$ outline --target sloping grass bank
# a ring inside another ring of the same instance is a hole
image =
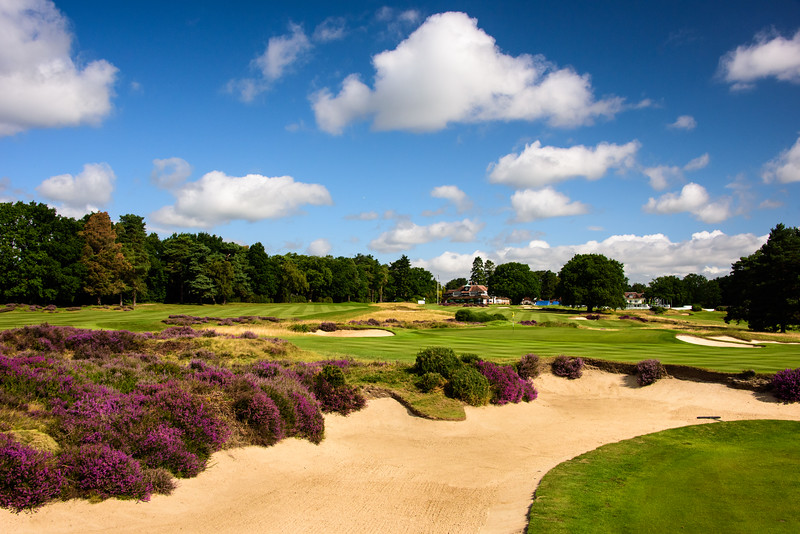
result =
[[[797,438],[800,422],[788,421],[739,421],[692,426],[669,430],[607,445],[563,463],[545,475],[537,491],[529,516],[528,533],[621,532],[800,532],[800,472],[797,468],[800,446]]]

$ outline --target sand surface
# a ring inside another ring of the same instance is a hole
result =
[[[326,416],[326,438],[319,446],[292,438],[270,448],[249,447],[215,454],[209,468],[195,479],[183,480],[172,496],[156,496],[148,503],[110,500],[95,505],[84,501],[58,502],[35,513],[15,515],[0,509],[0,533],[157,533],[176,532],[199,533],[365,532],[410,533],[511,533],[523,531],[534,490],[543,475],[559,463],[601,445],[668,428],[703,423],[697,416],[721,416],[722,420],[770,418],[800,420],[800,404],[783,405],[768,396],[712,384],[665,379],[645,388],[636,387],[635,378],[590,370],[581,379],[572,381],[546,374],[535,381],[540,397],[530,404],[468,408],[466,422],[436,422],[410,416],[394,399],[372,399],[365,410],[347,416]]]

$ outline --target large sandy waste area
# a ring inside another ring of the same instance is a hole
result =
[[[366,409],[348,417],[326,416],[326,439],[318,446],[299,440],[287,440],[270,449],[253,447],[217,453],[208,469],[195,479],[183,480],[172,496],[156,496],[148,503],[110,500],[95,505],[81,500],[53,504],[32,515],[0,511],[0,533],[142,533],[180,532],[203,533],[354,532],[509,533],[523,531],[532,495],[541,477],[556,464],[601,445],[668,428],[707,422],[699,416],[720,416],[724,420],[771,418],[800,420],[800,405],[784,405],[767,396],[720,385],[665,379],[643,389],[636,386],[634,378],[590,370],[580,380],[571,381],[548,374],[536,379],[540,399],[529,404],[468,408],[466,422],[437,422],[413,417],[393,399],[372,399]]]

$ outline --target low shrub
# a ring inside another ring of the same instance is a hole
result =
[[[698,312],[703,311],[703,309],[701,305],[697,304],[693,304],[691,307],[691,311],[694,312]]]
[[[110,497],[129,498],[145,501],[149,500],[152,490],[144,477],[139,463],[122,451],[116,450],[104,444],[89,444],[65,451],[60,457],[62,468],[67,480],[68,494],[72,493],[77,496],[105,499]]]
[[[490,385],[492,393],[492,402],[496,404],[503,405],[510,402],[517,403],[523,400],[528,402],[537,398],[538,394],[532,384],[527,380],[522,378],[516,373],[512,367],[499,365],[486,361],[476,362],[476,366],[482,375],[486,377]]]
[[[470,309],[462,308],[456,312],[455,317],[456,321],[463,322],[476,322],[483,323],[491,321],[505,321],[507,320],[505,316],[499,313],[493,314],[486,312],[478,311],[474,311]]]
[[[55,497],[60,493],[64,481],[61,471],[56,468],[51,454],[19,443],[4,434],[0,434],[0,507],[18,513],[22,511],[33,511]]]
[[[478,371],[475,367],[469,366],[465,366],[456,370],[445,387],[445,393],[449,396],[463,401],[474,406],[479,406],[487,404],[491,397],[490,384],[486,377]]]
[[[465,353],[460,356],[460,359],[463,363],[468,364],[473,364],[479,361],[481,361],[481,357],[479,355],[472,353]]]
[[[520,325],[525,326],[535,326],[537,325],[537,321],[533,320],[522,320],[524,321],[520,321],[516,324]]]
[[[640,386],[644,386],[652,384],[666,375],[665,369],[659,360],[654,359],[642,360],[637,365],[637,382]]]
[[[450,379],[455,371],[461,367],[462,363],[458,358],[452,349],[445,347],[438,347],[434,346],[420,350],[417,355],[414,368],[415,372],[420,375],[431,372],[438,373],[442,375],[445,379]]]
[[[552,362],[551,367],[553,373],[557,376],[563,377],[571,379],[576,379],[582,376],[584,365],[582,358],[578,357],[569,357],[564,355],[560,355]]]
[[[540,364],[540,359],[538,355],[530,353],[522,356],[516,367],[518,375],[523,379],[535,378],[539,376],[540,372],[539,366]]]
[[[777,398],[786,402],[796,402],[800,401],[800,368],[796,369],[786,369],[775,374],[771,381],[771,386],[774,394]]]
[[[440,387],[447,382],[441,374],[434,372],[429,372],[424,374],[423,374],[417,382],[417,386],[422,392],[428,393]]]
[[[657,315],[660,315],[666,312],[666,308],[659,306],[650,306],[650,311]]]
[[[337,327],[335,323],[331,322],[323,322],[319,324],[318,329],[323,331],[326,332],[333,332],[337,330]]]
[[[307,333],[311,331],[310,325],[303,323],[294,323],[289,325],[288,324],[288,329],[294,332],[303,333]]]

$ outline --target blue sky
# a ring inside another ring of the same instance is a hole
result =
[[[629,280],[646,282],[660,275],[699,273],[711,278],[729,273],[731,262],[758,249],[776,223],[798,226],[800,183],[800,4],[794,1],[748,2],[377,2],[171,2],[0,0],[0,201],[42,201],[75,218],[91,211],[144,215],[149,230],[167,238],[172,232],[209,232],[246,245],[260,240],[270,254],[373,255],[388,264],[404,254],[445,281],[468,273],[475,254],[498,263],[517,261],[556,272],[576,253],[600,253],[623,262]]]

